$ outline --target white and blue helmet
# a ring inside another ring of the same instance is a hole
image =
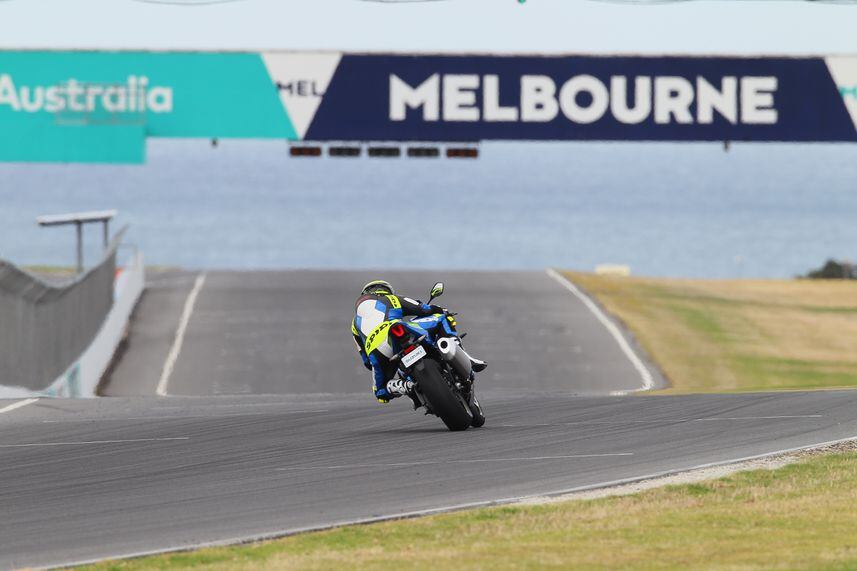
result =
[[[364,285],[361,295],[374,294],[395,294],[395,291],[392,285],[386,280],[373,280]]]

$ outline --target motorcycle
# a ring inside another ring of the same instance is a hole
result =
[[[426,317],[390,321],[389,331],[395,354],[390,360],[398,365],[399,379],[412,381],[414,385],[411,397],[414,401],[415,409],[425,407],[426,413],[438,416],[451,431],[461,431],[471,427],[482,427],[486,419],[475,394],[472,361],[461,345],[461,340],[466,334],[459,335],[456,329],[455,313],[444,309],[444,313]],[[429,304],[444,292],[444,284],[438,281],[431,290]]]

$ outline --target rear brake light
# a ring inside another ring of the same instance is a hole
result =
[[[415,350],[417,346],[418,345],[411,345],[404,350],[404,354],[408,354]]]
[[[405,334],[405,330],[402,325],[397,323],[392,326],[390,331],[394,337],[399,338],[403,337]]]

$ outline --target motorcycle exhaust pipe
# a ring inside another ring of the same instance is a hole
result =
[[[451,337],[447,337],[438,339],[437,345],[443,359],[448,362],[459,375],[464,379],[470,379],[472,368],[472,363],[470,357],[458,343],[456,339]]]

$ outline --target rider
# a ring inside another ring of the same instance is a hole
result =
[[[382,323],[395,319],[401,319],[405,316],[425,317],[444,313],[444,309],[438,306],[425,304],[411,298],[397,296],[391,284],[384,280],[373,280],[364,286],[355,304],[355,316],[350,327],[365,367],[373,372],[373,385],[375,397],[382,403],[387,403],[393,398],[408,394],[413,387],[413,382],[393,379],[397,371],[397,365],[389,360],[393,355],[392,347],[387,342],[367,355],[365,345],[366,339]],[[479,372],[487,365],[482,361],[471,358],[474,371]]]

